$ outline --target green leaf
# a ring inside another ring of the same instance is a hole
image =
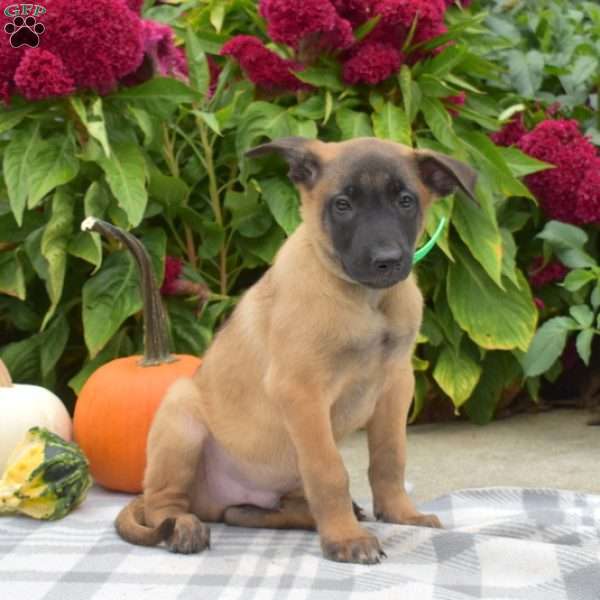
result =
[[[114,359],[124,356],[130,356],[134,351],[133,346],[127,336],[125,331],[122,330],[115,335],[101,352],[97,354],[95,358],[87,360],[79,372],[69,380],[68,385],[78,395],[81,389],[89,377],[101,366]]]
[[[576,340],[576,345],[577,351],[580,357],[581,357],[585,364],[589,366],[591,354],[591,347],[593,339],[595,333],[593,329],[585,329],[578,334]]]
[[[49,379],[57,363],[64,351],[68,340],[70,329],[66,318],[63,312],[60,312],[52,322],[46,331],[40,334],[40,344],[39,348],[41,372],[43,380]]]
[[[12,212],[19,227],[23,224],[23,215],[29,192],[29,181],[30,169],[35,166],[37,154],[40,148],[41,141],[39,137],[39,125],[32,129],[26,129],[17,131],[12,139],[4,149],[3,168],[3,174],[7,189]]]
[[[517,276],[517,267],[516,262],[517,250],[517,246],[511,232],[507,229],[501,228],[500,233],[501,233],[503,249],[502,256],[502,275],[511,280],[515,286],[520,287],[520,282]]]
[[[133,260],[127,251],[117,251],[108,256],[99,272],[85,282],[82,289],[82,314],[85,342],[92,359],[97,355],[118,330],[126,319],[140,310],[142,306],[139,278]]]
[[[467,50],[466,46],[457,44],[447,48],[442,52],[438,54],[433,58],[424,62],[421,73],[424,74],[429,74],[441,79],[462,62],[466,56]]]
[[[61,298],[66,270],[67,254],[67,248],[73,224],[73,199],[63,187],[55,192],[52,202],[52,211],[50,219],[44,230],[41,242],[41,253],[48,265],[48,276],[46,280],[46,287],[51,301],[51,305],[42,324],[42,330],[55,310]]]
[[[58,135],[43,141],[39,144],[34,162],[30,165],[28,175],[29,194],[28,203],[28,208],[35,208],[45,196],[57,187],[74,179],[79,169],[79,162],[75,155],[75,143],[70,135]]]
[[[499,147],[499,152],[515,177],[522,177],[526,175],[552,168],[555,168],[551,164],[540,161],[527,155],[518,149],[513,147]]]
[[[211,340],[212,335],[210,330],[201,324],[193,307],[182,301],[177,299],[170,299],[168,305],[168,311],[171,337],[172,337],[175,350],[178,353],[197,355],[203,355]]]
[[[473,255],[499,287],[503,287],[501,280],[503,249],[502,237],[496,221],[472,202],[460,200],[454,203],[452,222],[458,233]]]
[[[204,97],[209,89],[210,81],[210,73],[206,55],[197,36],[188,28],[186,32],[185,40],[186,44],[186,52],[190,84],[196,90]]]
[[[549,221],[541,232],[536,237],[540,238],[548,242],[553,246],[560,248],[569,248],[582,250],[588,239],[587,234],[581,229],[575,226],[557,221]]]
[[[92,236],[95,232],[86,232],[80,231],[75,234],[75,236],[70,239],[67,249],[68,253],[84,260],[90,263],[97,268],[100,266],[102,259],[102,252],[101,245],[96,243]]]
[[[377,25],[381,19],[381,15],[375,15],[375,16],[366,21],[356,28],[354,32],[354,37],[356,41],[360,41],[364,39]]]
[[[594,309],[598,309],[600,306],[600,280],[599,280],[591,294],[590,301]]]
[[[159,123],[144,109],[134,106],[128,106],[127,109],[132,116],[144,135],[144,146],[149,146],[158,134],[158,129]]]
[[[523,370],[527,377],[533,377],[542,374],[552,367],[552,366],[562,353],[566,343],[568,333],[572,330],[577,328],[577,324],[572,319],[564,317],[555,317],[545,322],[537,331],[525,355],[520,359]]]
[[[75,96],[71,96],[69,100],[72,106],[90,135],[100,142],[106,156],[110,157],[110,148],[108,140],[104,118],[102,100],[100,97],[94,98],[90,106],[90,111],[88,116],[84,102],[80,97]]]
[[[512,50],[508,53],[507,62],[509,69],[509,76],[512,86],[517,90],[520,95],[530,99],[534,99],[543,82],[544,57],[538,50],[531,50],[526,53],[520,50]]]
[[[577,57],[574,63],[570,66],[568,74],[559,77],[562,85],[568,95],[574,95],[581,91],[585,91],[591,84],[598,71],[598,59],[593,56],[585,55]]]
[[[25,301],[26,293],[25,280],[23,268],[20,256],[20,249],[16,249],[11,251],[5,251],[0,254],[0,294],[4,294],[18,298]]]
[[[444,347],[441,352],[437,360],[433,373],[433,378],[444,392],[451,398],[455,406],[459,407],[469,398],[478,382],[481,374],[481,367],[476,360],[466,353],[462,352],[457,352],[453,349],[449,347]]]
[[[251,239],[244,238],[239,241],[240,248],[261,259],[264,263],[271,264],[277,252],[285,240],[285,233],[275,222],[272,227],[263,236]]]
[[[341,131],[343,140],[349,140],[358,137],[366,137],[373,136],[373,132],[371,126],[368,115],[365,113],[351,110],[346,108],[342,108],[336,112],[336,122]]]
[[[594,314],[589,306],[582,304],[569,307],[569,312],[572,317],[584,328],[591,327],[594,321]]]
[[[301,222],[298,195],[295,189],[286,178],[280,177],[271,177],[259,180],[259,185],[263,198],[267,204],[274,218],[284,231],[289,235],[294,231]]]
[[[596,279],[596,277],[589,271],[581,269],[576,269],[569,272],[563,281],[560,285],[571,292],[577,291]]]
[[[220,2],[216,2],[212,7],[210,13],[210,21],[213,26],[218,33],[220,34],[223,23],[225,17],[226,7],[224,3]]]
[[[521,379],[521,369],[519,363],[511,353],[494,351],[486,354],[482,367],[482,373],[479,381],[468,401],[464,406],[465,412],[473,423],[481,425],[487,424],[494,418],[495,412],[505,390],[516,387],[520,387]]]
[[[203,111],[193,111],[212,131],[218,135],[222,135],[220,127],[219,122],[215,114]]]
[[[538,314],[526,281],[521,273],[517,273],[520,287],[509,281],[504,282],[504,291],[500,290],[480,266],[459,243],[454,245],[453,251],[456,261],[449,265],[447,284],[448,301],[454,317],[459,324],[480,347],[487,349],[508,349],[519,348],[525,351],[528,347],[535,332]]]
[[[425,405],[428,388],[427,378],[421,373],[417,372],[415,375],[415,391],[414,398],[409,419],[409,423],[413,423],[417,418]]]
[[[246,193],[235,192],[231,191],[227,192],[225,199],[225,208],[231,213],[232,217],[230,225],[233,230],[239,232],[243,237],[254,238],[259,237],[265,234],[273,224],[273,219],[266,205],[258,203],[258,193],[254,190],[250,190]]]
[[[405,64],[403,64],[398,75],[398,81],[402,92],[402,96],[405,113],[408,117],[410,125],[412,123],[416,115],[417,107],[413,105],[413,87],[412,74],[410,68]]]
[[[389,102],[385,102],[381,111],[372,113],[373,130],[376,137],[383,139],[387,139],[410,146],[412,145],[412,132],[406,114],[403,109]]]
[[[147,203],[147,194],[145,184],[146,175],[145,160],[136,143],[119,141],[113,144],[113,152],[110,159],[104,157],[98,161],[105,173],[107,182],[119,205],[125,212],[131,225],[137,226],[143,218]]]
[[[427,124],[436,139],[445,146],[450,149],[454,149],[460,145],[459,141],[454,130],[451,116],[438,99],[429,97],[423,97],[420,106]]]
[[[29,104],[24,106],[20,106],[12,108],[3,106],[2,110],[0,112],[0,133],[3,133],[17,126],[29,113],[33,112],[35,105],[33,104]]]
[[[112,100],[141,101],[157,101],[177,104],[196,101],[200,99],[198,96],[198,92],[176,79],[164,77],[155,77],[137,86],[125,87],[120,91],[110,97]]]
[[[329,68],[309,67],[300,71],[295,71],[294,74],[297,78],[304,82],[312,85],[318,88],[324,88],[336,92],[342,92],[346,87],[341,80],[339,73],[336,72]]]

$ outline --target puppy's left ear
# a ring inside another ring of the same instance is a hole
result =
[[[416,150],[415,155],[419,175],[423,183],[437,196],[445,196],[451,193],[458,187],[464,191],[469,198],[478,204],[474,192],[478,176],[476,171],[467,164],[440,153],[428,150]]]
[[[317,181],[321,173],[321,161],[315,153],[307,148],[311,140],[300,137],[286,137],[263,144],[249,150],[244,155],[252,158],[274,153],[282,157],[288,163],[289,167],[288,177],[296,184],[301,184],[310,189]]]

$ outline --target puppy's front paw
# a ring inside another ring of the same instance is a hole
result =
[[[364,564],[375,564],[380,562],[381,558],[386,556],[381,547],[377,538],[368,534],[362,537],[352,539],[337,541],[322,540],[321,544],[324,556],[330,560],[341,562],[348,562]]]
[[[377,512],[375,515],[377,519],[385,522],[408,525],[435,528],[443,528],[443,525],[437,516],[433,514],[426,514],[416,513],[405,516],[394,516],[384,512]]]
[[[169,551],[176,553],[188,554],[197,553],[205,549],[210,547],[210,529],[206,524],[199,520],[197,516],[193,514],[186,514],[176,518],[172,533],[166,541]]]

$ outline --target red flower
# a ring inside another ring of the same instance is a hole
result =
[[[331,1],[339,16],[348,21],[355,28],[368,20],[372,15],[372,0],[331,0]]]
[[[171,256],[167,256],[165,261],[163,282],[160,291],[162,295],[173,295],[176,293],[177,289],[176,283],[181,274],[183,264],[181,260]]]
[[[211,98],[214,94],[216,90],[221,70],[220,66],[217,63],[212,57],[207,55],[207,60],[209,71],[210,82],[208,92],[208,97]]]
[[[555,168],[528,175],[525,180],[529,188],[539,200],[542,209],[549,218],[569,223],[581,223],[575,209],[578,201],[578,190],[582,182],[582,177],[597,161],[596,149],[580,131],[576,120],[547,120],[542,122],[533,130],[522,137],[517,145],[523,152],[540,160],[553,164]],[[585,202],[589,202],[587,194]]]
[[[364,83],[374,85],[386,79],[399,69],[403,61],[403,54],[391,45],[375,42],[368,42],[359,45],[348,60],[343,64],[343,77],[344,81],[350,84]]]
[[[381,19],[378,25],[368,37],[375,40],[389,43],[398,48],[402,46],[414,20],[417,20],[414,36],[412,40],[413,44],[421,43],[447,32],[444,22],[444,15],[446,8],[443,0],[376,0],[373,9],[374,15],[381,15]]]
[[[600,157],[596,157],[591,163],[583,177],[577,193],[575,215],[578,222],[583,224],[600,222]]]
[[[74,82],[67,72],[60,58],[48,51],[37,48],[29,48],[25,53],[19,64],[14,76],[14,80],[18,90],[26,98],[31,101],[39,100],[51,97],[67,95],[74,92]]]
[[[540,288],[549,284],[562,281],[569,271],[567,267],[557,260],[551,261],[545,265],[543,263],[543,257],[540,256],[535,258],[530,268],[529,279],[533,288]]]
[[[260,0],[260,12],[266,20],[268,25],[268,34],[274,41],[284,43],[297,49],[302,39],[315,34],[332,32],[336,27],[339,17],[332,3],[328,0]]]
[[[125,2],[130,9],[137,14],[140,14],[143,3],[144,0],[125,0]]]
[[[287,90],[294,91],[311,88],[294,76],[292,71],[302,70],[302,65],[290,60],[284,59],[264,46],[263,42],[256,37],[244,35],[238,35],[227,42],[221,49],[221,55],[230,56],[236,59],[251,81],[261,87],[271,90]]]
[[[461,106],[465,104],[466,98],[466,91],[461,91],[458,95],[450,96],[445,98],[446,102],[457,106]],[[448,112],[454,117],[459,115],[458,111],[448,107]]]
[[[96,0],[92,2],[85,0],[54,0],[48,3],[47,12],[42,18],[46,29],[39,45],[59,57],[78,88],[92,88],[103,94],[110,92],[116,85],[120,78],[135,70],[141,63],[143,55],[142,25],[138,16],[132,12],[122,0]]]
[[[509,146],[516,145],[527,132],[524,124],[523,113],[521,113],[504,125],[500,131],[490,134],[490,137],[494,143],[500,146]]]
[[[545,309],[545,305],[544,301],[540,298],[538,297],[534,297],[533,300],[535,305],[539,311],[543,311]]]
[[[187,64],[183,52],[174,45],[174,37],[173,32],[169,26],[152,20],[144,20],[142,23],[142,30],[144,45],[144,54],[149,57],[154,68],[154,72],[164,76],[187,73]]]

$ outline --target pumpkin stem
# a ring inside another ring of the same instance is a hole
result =
[[[150,256],[141,241],[131,234],[105,221],[92,217],[87,217],[80,226],[83,231],[95,231],[106,237],[110,237],[121,241],[133,255],[140,272],[143,304],[144,339],[144,355],[140,366],[153,366],[177,360],[174,356],[169,353],[169,345],[166,324],[166,315],[158,287],[156,283],[152,269]]]
[[[0,387],[11,387],[13,384],[8,368],[0,358]]]

